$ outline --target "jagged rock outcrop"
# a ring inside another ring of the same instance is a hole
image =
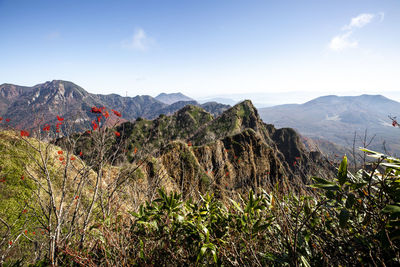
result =
[[[257,111],[249,100],[236,105],[216,118],[200,108],[195,106],[187,106],[170,116],[161,116],[155,120],[140,120],[133,123],[129,122],[120,125],[117,129],[130,144],[126,155],[134,163],[136,150],[152,153],[153,157],[144,164],[143,172],[149,184],[169,187],[182,192],[186,195],[195,195],[201,192],[211,191],[225,197],[235,192],[245,192],[250,189],[270,186],[278,182],[285,183],[296,178],[303,182],[307,182],[309,174],[317,174],[318,169],[329,170],[327,163],[322,158],[307,151],[301,141],[299,135],[291,128],[277,129],[272,125],[265,124],[259,117]]]

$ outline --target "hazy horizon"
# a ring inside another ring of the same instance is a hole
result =
[[[253,92],[230,94],[214,94],[198,97],[178,91],[165,92],[160,90],[157,94],[134,94],[126,92],[125,94],[115,93],[104,93],[107,94],[117,94],[124,97],[126,96],[130,97],[134,97],[138,95],[149,95],[156,98],[160,94],[165,93],[169,94],[178,93],[182,93],[186,96],[191,98],[201,103],[212,101],[216,101],[224,104],[233,105],[243,100],[250,99],[257,108],[269,107],[270,106],[286,104],[302,104],[319,97],[330,95],[343,96],[359,96],[364,94],[373,95],[381,95],[395,101],[400,102],[400,92],[375,92],[353,91],[353,94],[319,94],[319,92],[294,91],[284,92],[271,92],[267,93],[257,92]],[[38,85],[38,84],[33,85],[22,85],[30,87]],[[90,93],[96,93],[83,88]],[[21,85],[22,84],[8,83],[9,84]],[[39,84],[41,84],[51,81],[46,81]],[[0,83],[1,85],[6,83]],[[119,90],[115,90],[117,93]],[[103,92],[98,94],[104,94]]]

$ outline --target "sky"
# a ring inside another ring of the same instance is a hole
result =
[[[344,95],[371,94],[383,94],[400,102],[400,0],[277,0],[273,1],[233,0],[134,0],[130,1],[116,0],[67,0],[0,0],[0,83],[10,83],[29,86],[56,79],[72,81],[92,93],[108,94],[113,93],[132,96],[145,94],[155,96],[162,92],[170,93],[178,91],[195,98],[206,98],[214,96],[257,95],[257,102],[269,102],[268,96],[281,94],[285,100],[301,102],[306,98],[330,94]]]

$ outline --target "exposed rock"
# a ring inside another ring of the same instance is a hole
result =
[[[169,115],[189,104],[195,105],[200,107],[201,105],[195,101],[181,101],[168,105],[150,96],[123,97],[115,94],[105,95],[90,94],[76,84],[66,81],[55,80],[31,87],[25,87],[8,84],[0,85],[0,116],[12,118],[12,126],[27,129],[33,129],[40,125],[47,123],[53,124],[56,123],[56,116],[64,117],[66,121],[75,121],[75,129],[83,129],[90,126],[90,121],[96,118],[90,112],[91,107],[105,107],[109,109],[117,110],[122,113],[123,121],[130,120],[134,120],[140,117],[150,119],[156,118],[161,114]],[[205,105],[205,109],[210,111],[214,115],[218,115],[229,106],[221,104],[214,103]]]
[[[222,197],[231,195],[235,192],[244,192],[250,189],[270,186],[276,183],[285,184],[294,179],[307,183],[311,174],[317,175],[319,170],[330,171],[329,164],[316,152],[310,153],[305,148],[296,132],[290,128],[277,129],[272,125],[264,124],[259,117],[257,111],[250,101],[244,101],[231,108],[215,119],[208,113],[196,106],[187,106],[170,116],[161,116],[155,120],[140,120],[133,123],[127,122],[117,128],[130,144],[126,155],[131,161],[135,161],[134,149],[138,148],[146,153],[152,153],[153,158],[146,163],[143,171],[149,184],[156,184],[181,191],[187,196],[195,196],[200,192],[212,191]]]

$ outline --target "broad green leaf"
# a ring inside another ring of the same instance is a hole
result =
[[[311,266],[308,262],[305,257],[301,255],[301,257],[300,258],[303,265],[303,266],[307,267],[311,267]]]
[[[390,213],[392,214],[396,213],[400,213],[400,206],[398,205],[386,205],[386,206],[382,211],[386,213]]]
[[[229,200],[233,203],[235,208],[242,213],[243,213],[243,210],[242,210],[237,202],[229,198]]]
[[[328,190],[339,190],[339,187],[337,185],[333,184],[312,184],[314,185],[310,185],[309,187],[314,188],[318,188]]]
[[[346,182],[347,178],[347,156],[345,155],[340,165],[338,172],[338,178],[340,185],[342,185]]]
[[[366,148],[361,148],[360,146],[359,150],[365,152],[375,155],[385,156],[384,155],[384,154],[370,150]]]
[[[140,251],[139,256],[142,260],[143,259],[145,258],[144,251],[144,244],[142,240],[140,238]]]
[[[215,249],[211,250],[211,251],[213,255],[214,262],[217,263],[218,261],[217,254]]]
[[[207,249],[207,246],[202,246],[199,253],[197,258],[197,262],[202,258],[205,253]]]
[[[380,165],[384,165],[383,166],[397,169],[400,168],[400,164],[387,163],[383,163]]]

